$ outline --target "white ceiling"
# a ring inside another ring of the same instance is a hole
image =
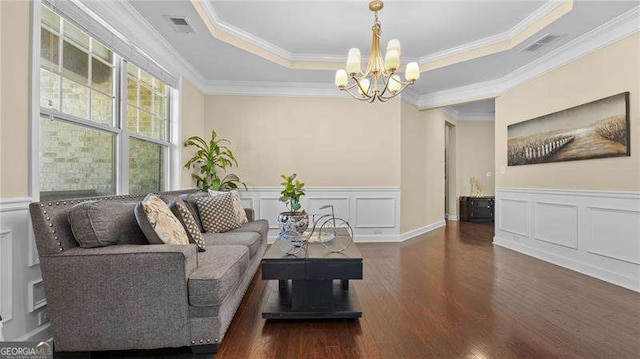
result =
[[[358,47],[366,54],[370,47],[373,13],[368,10],[366,1],[324,1],[320,2],[264,1],[215,1],[211,2],[218,16],[224,21],[260,37],[291,52],[313,54],[346,54],[350,47]],[[418,57],[507,31],[542,5],[546,1],[521,1],[515,2],[493,1],[441,1],[437,2],[423,1],[387,1],[379,14],[383,32],[383,40],[400,39],[404,56]],[[492,14],[490,19],[478,14]]]
[[[370,45],[372,14],[367,8],[367,1],[239,1],[211,1],[211,5],[221,20],[267,41],[292,53],[344,56],[349,48],[356,46],[366,53]],[[543,5],[545,1],[397,1],[386,1],[380,16],[383,28],[383,42],[396,37],[402,42],[403,56],[420,57],[458,46],[509,30]],[[218,40],[211,35],[190,1],[129,0],[133,6],[202,76],[204,81],[241,81],[281,83],[333,83],[333,71],[289,69]],[[573,10],[513,49],[425,72],[414,87],[418,94],[426,94],[499,78],[523,66],[637,6],[639,1],[600,1],[574,0]],[[166,15],[185,16],[196,30],[193,34],[177,33],[166,19]],[[519,52],[522,48],[546,33],[563,36],[554,42],[534,52]]]

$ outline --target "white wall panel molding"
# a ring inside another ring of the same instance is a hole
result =
[[[44,289],[44,284],[41,278],[28,283],[28,299],[27,303],[29,312],[33,312],[38,309],[43,307],[47,305]]]
[[[342,218],[348,221],[353,228],[356,241],[400,241],[400,187],[312,187],[306,188],[306,194],[302,199],[302,206],[310,215],[317,214],[328,214],[329,210],[318,210],[321,206],[329,204],[334,206],[336,217]],[[256,218],[269,220],[270,230],[269,236],[271,240],[275,239],[279,231],[276,222],[279,213],[286,210],[285,205],[279,201],[281,187],[253,187],[240,192],[243,205],[248,205],[254,210]]]
[[[33,199],[29,197],[0,198],[0,308],[5,324],[2,329],[5,340],[13,340],[41,335],[51,335],[48,326],[39,326],[39,315],[46,305],[37,252],[31,227],[28,205]]]
[[[2,317],[2,324],[7,323],[13,319],[13,274],[12,247],[13,247],[12,230],[0,229],[0,313]]]
[[[378,196],[357,196],[355,199],[355,215],[356,221],[353,226],[356,228],[395,228],[397,225],[395,215],[395,208],[396,206],[394,197]]]
[[[520,199],[510,198],[497,198],[498,219],[495,221],[498,225],[497,228],[505,232],[528,237],[530,228],[529,221],[529,201]]]
[[[591,253],[635,264],[640,266],[640,209],[633,209],[617,208],[601,206],[587,206],[589,227],[588,230],[588,240],[586,250]]]
[[[556,189],[496,188],[496,229],[494,244],[514,250],[640,292],[640,192],[632,192]],[[530,232],[523,229],[530,228]]]
[[[9,212],[14,211],[27,210],[29,203],[33,200],[29,197],[16,197],[14,198],[4,198],[0,199],[0,213]]]
[[[533,236],[535,239],[575,249],[578,249],[578,207],[576,204],[539,201],[533,201],[534,209],[534,223],[533,227],[534,231]]]

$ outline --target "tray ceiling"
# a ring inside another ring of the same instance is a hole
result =
[[[289,84],[296,83],[333,84],[333,68],[340,66],[348,48],[356,46],[366,53],[370,43],[372,15],[366,7],[366,1],[211,1],[205,2],[147,0],[129,2],[202,77],[204,82],[244,82],[255,84],[260,82]],[[476,44],[481,44],[505,34],[515,34],[513,29],[544,12],[552,13],[555,5],[542,1],[460,1],[420,2],[399,0],[387,2],[380,16],[383,28],[383,41],[398,37],[403,45],[403,60],[422,58]],[[539,28],[531,27],[516,46],[507,50],[492,52],[425,71],[414,87],[419,95],[500,78],[538,59],[553,50],[581,36],[637,6],[638,1],[588,1],[575,0],[569,8],[560,9]],[[210,28],[213,20],[220,26],[227,26],[230,32],[263,45],[277,54],[295,61],[284,64],[258,53],[261,49],[248,49]],[[519,51],[544,34],[560,35],[559,39],[533,52]],[[186,17],[196,32],[187,34],[176,32],[166,16]],[[298,59],[320,61],[327,70],[294,68]],[[202,12],[205,7],[213,10],[215,19]]]

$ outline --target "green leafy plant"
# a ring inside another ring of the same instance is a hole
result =
[[[305,195],[304,188],[305,184],[296,179],[297,175],[296,172],[290,176],[285,175],[281,175],[281,178],[285,181],[280,184],[285,187],[281,193],[280,201],[285,203],[288,209],[295,214],[301,207],[300,198]]]
[[[214,190],[227,191],[237,189],[242,186],[246,189],[246,185],[240,180],[238,176],[232,173],[227,174],[221,179],[218,173],[226,173],[226,169],[239,166],[233,152],[226,146],[232,144],[226,139],[218,139],[214,129],[211,133],[211,138],[208,143],[202,138],[198,136],[189,137],[185,142],[184,147],[193,147],[196,151],[192,158],[185,163],[184,167],[188,169],[194,168],[199,166],[199,174],[193,173],[192,176],[196,181],[197,186],[203,191]]]

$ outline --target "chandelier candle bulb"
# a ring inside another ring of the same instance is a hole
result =
[[[400,43],[398,39],[393,39],[389,41],[387,45],[387,53],[392,50],[397,50],[399,57],[401,53]]]
[[[357,48],[353,48],[349,50],[346,67],[346,71],[350,74],[355,74],[360,72],[361,70],[361,57],[360,50]]]
[[[390,50],[386,52],[385,63],[385,68],[388,70],[397,70],[400,64],[400,59],[399,52],[396,50]]]
[[[361,79],[359,82],[360,86],[358,86],[358,92],[362,95],[363,95],[367,94],[369,90],[370,84],[369,80],[365,78],[366,79]]]
[[[336,71],[335,80],[335,85],[338,87],[344,87],[347,85],[348,81],[348,76],[347,72],[343,69],[341,69]]]
[[[389,80],[389,82],[387,86],[389,91],[392,91],[390,92],[395,93],[399,91],[402,85],[401,82],[400,77],[397,75],[393,75]]]
[[[420,76],[420,71],[419,66],[417,62],[411,62],[406,65],[405,74],[406,79],[409,81],[416,81]]]

